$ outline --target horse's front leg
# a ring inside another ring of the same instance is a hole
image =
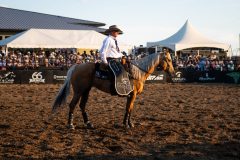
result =
[[[134,127],[134,125],[131,121],[131,113],[133,109],[134,105],[134,102],[136,98],[136,93],[132,92],[127,99],[126,110],[124,118],[123,123],[128,129],[129,127],[132,128]]]

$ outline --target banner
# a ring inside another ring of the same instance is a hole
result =
[[[147,78],[146,83],[163,83],[167,82],[180,83],[189,83],[193,82],[206,83],[231,83],[240,84],[240,71],[225,72],[217,71],[202,71],[182,70],[178,70],[175,72],[175,76],[170,78],[165,72],[161,71],[156,71]],[[67,74],[67,70],[52,70],[41,69],[37,70],[24,70],[4,71],[0,71],[0,84],[53,84],[64,83]]]
[[[67,75],[67,71],[58,70],[54,70],[53,73],[52,77],[54,85],[56,83],[64,83],[65,80],[67,76],[65,75]]]
[[[146,83],[162,83],[166,82],[166,73],[165,73],[161,71],[155,71],[153,74],[149,75],[149,76],[146,81]]]
[[[52,71],[50,70],[34,70],[24,71],[24,70],[19,72],[23,73],[21,75],[21,83],[24,84],[52,84],[53,82],[51,75],[52,75]]]
[[[16,80],[16,74],[14,72],[10,71],[1,71],[0,74],[0,84],[11,84],[16,83],[15,78]]]

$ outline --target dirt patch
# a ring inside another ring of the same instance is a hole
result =
[[[240,155],[240,86],[227,84],[146,84],[143,93],[137,97],[133,114],[133,121],[136,127],[132,129],[125,129],[122,124],[125,107],[126,98],[121,98],[116,96],[112,96],[92,88],[87,106],[87,110],[90,119],[96,128],[92,130],[85,129],[79,107],[76,108],[74,116],[74,122],[76,129],[72,131],[66,128],[68,109],[67,104],[53,116],[51,113],[51,106],[58,91],[61,85],[0,85],[0,159],[105,159],[192,159],[221,159],[226,160],[239,159]],[[68,98],[68,105],[72,96],[71,94]]]

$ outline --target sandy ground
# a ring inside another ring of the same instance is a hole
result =
[[[86,129],[83,123],[82,117],[78,107],[76,108],[74,122],[76,129],[71,131],[66,127],[68,107],[66,105],[54,115],[51,114],[51,105],[61,85],[0,85],[0,159],[108,159],[150,159],[169,160],[167,159],[182,160],[190,159],[205,160],[239,160],[240,154],[240,85],[226,84],[146,84],[143,93],[137,97],[133,114],[133,120],[135,124],[135,128],[131,129],[125,129],[122,125],[126,99],[124,98],[109,95],[93,88],[90,95],[87,108],[90,118],[96,129]],[[68,98],[68,104],[71,99],[72,93]]]

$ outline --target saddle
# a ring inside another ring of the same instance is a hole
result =
[[[123,66],[120,62],[116,62],[115,60],[110,60],[109,63],[109,65],[102,63],[96,63],[96,68],[95,75],[96,77],[101,79],[110,80],[114,89],[114,90],[117,94],[122,96],[126,96],[131,92],[133,91],[133,84],[132,80],[130,81],[129,77],[129,73],[125,70]]]

